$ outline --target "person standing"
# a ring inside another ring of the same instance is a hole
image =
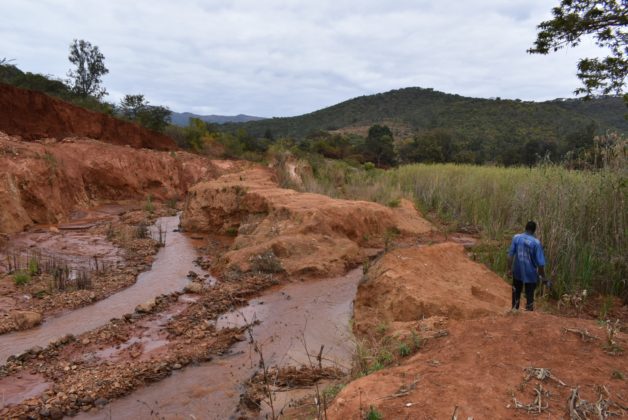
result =
[[[512,310],[518,310],[519,309],[522,290],[525,289],[526,301],[526,311],[533,311],[534,307],[534,294],[538,281],[543,281],[545,274],[544,268],[545,264],[545,256],[540,241],[535,237],[535,233],[537,225],[534,221],[530,221],[526,224],[524,233],[514,235],[508,252],[509,274],[513,281],[512,292]]]

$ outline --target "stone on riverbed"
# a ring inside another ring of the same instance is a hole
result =
[[[42,323],[44,317],[40,313],[32,311],[14,311],[13,314],[13,320],[19,330],[24,330],[32,328]]]
[[[135,310],[136,312],[141,313],[149,313],[153,311],[156,305],[156,303],[155,299],[150,299],[144,303],[137,306]]]

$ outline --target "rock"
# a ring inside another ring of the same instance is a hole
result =
[[[44,418],[50,417],[50,410],[44,407],[39,411],[39,415],[42,417],[46,417]]]
[[[182,365],[178,363],[175,364],[171,367],[176,370],[181,369],[182,367]]]
[[[153,311],[156,305],[155,299],[151,299],[146,302],[137,306],[135,310],[136,312],[141,313],[149,313]]]
[[[94,401],[95,406],[102,407],[108,404],[108,400],[105,398],[99,398]]]
[[[43,317],[40,313],[32,311],[14,311],[13,314],[13,320],[19,330],[24,330],[32,328],[42,323]]]
[[[188,278],[197,278],[198,276],[198,274],[197,273],[193,271],[189,271],[189,273],[187,275]]]
[[[36,355],[40,354],[44,349],[40,346],[33,346],[29,351],[31,354]]]
[[[50,418],[54,420],[59,420],[63,418],[63,413],[61,409],[57,407],[51,407],[49,411],[50,415]]]
[[[203,285],[201,283],[195,282],[191,282],[186,285],[186,286],[184,290],[189,293],[199,294],[201,293],[203,289]]]
[[[86,338],[81,341],[82,345],[86,345],[90,344],[90,340],[87,338]]]

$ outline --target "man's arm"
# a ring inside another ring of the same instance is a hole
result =
[[[512,277],[513,273],[512,272],[513,262],[513,258],[516,251],[515,238],[514,236],[508,251],[508,259],[507,257],[508,263],[508,277]]]

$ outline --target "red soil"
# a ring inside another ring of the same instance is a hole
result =
[[[71,136],[78,136],[87,137],[118,145],[129,145],[135,148],[147,148],[161,150],[176,150],[177,148],[173,140],[165,135],[145,129],[137,125],[119,120],[105,114],[90,111],[73,105],[39,92],[16,88],[9,85],[0,84],[0,130],[11,135],[17,135],[26,140],[32,140],[44,138],[54,138],[61,139]]]
[[[610,410],[624,416],[628,411],[628,384],[624,378],[628,373],[626,354],[609,354],[606,328],[595,321],[554,316],[544,313],[510,313],[510,287],[498,276],[485,267],[470,260],[460,245],[446,243],[433,246],[396,250],[384,256],[369,270],[368,277],[359,287],[354,305],[354,330],[359,338],[372,337],[382,324],[391,336],[403,336],[414,330],[420,337],[430,337],[416,355],[401,360],[399,365],[365,376],[350,383],[339,395],[328,412],[330,419],[362,419],[372,406],[387,419],[451,419],[457,406],[457,418],[496,419],[527,418],[535,414],[515,408],[514,400],[529,405],[535,398],[535,386],[540,385],[551,394],[543,396],[543,406],[548,405],[539,418],[568,418],[567,401],[573,388],[579,387],[580,397],[595,404],[601,396],[614,404]],[[525,368],[546,368],[566,385],[550,379],[525,378]],[[627,349],[626,334],[618,332],[615,338],[617,348]],[[584,341],[578,330],[595,337]],[[433,333],[447,329],[448,335]]]

